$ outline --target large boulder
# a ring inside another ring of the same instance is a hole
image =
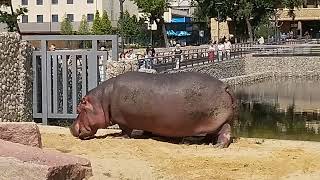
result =
[[[41,148],[42,147],[41,136],[39,129],[36,123],[22,122],[2,122],[4,123],[0,123],[0,139],[8,141],[25,145],[27,145]]]
[[[87,179],[92,176],[92,170],[90,161],[75,156],[65,155],[61,153],[52,151],[45,150],[38,148],[19,144],[6,141],[0,140],[0,179],[31,180],[45,180],[43,179],[52,180],[78,180]]]

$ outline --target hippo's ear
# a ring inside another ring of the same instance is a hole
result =
[[[93,107],[91,103],[89,102],[87,97],[84,97],[81,102],[78,108],[78,110],[80,113],[82,109],[83,111],[83,109],[89,111],[93,111]]]

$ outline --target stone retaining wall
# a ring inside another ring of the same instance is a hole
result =
[[[199,72],[208,74],[220,79],[225,82],[232,85],[236,84],[251,83],[267,79],[285,77],[302,77],[311,78],[320,77],[320,57],[317,56],[313,57],[304,57],[300,56],[292,57],[257,57],[247,56],[240,60],[228,61],[212,64],[203,65],[186,68],[178,70],[169,70],[162,73],[189,72]]]
[[[21,41],[21,37],[15,33],[0,33],[0,100],[0,122],[7,122],[32,121],[32,64],[31,47],[25,41]]]
[[[136,60],[121,60],[117,61],[107,61],[105,65],[104,64],[106,75],[107,75],[107,79],[114,77],[115,77],[126,72],[133,71],[138,71],[138,61]]]

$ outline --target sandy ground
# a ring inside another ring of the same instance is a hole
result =
[[[86,158],[90,160],[92,164],[94,176],[90,179],[94,180],[117,179],[141,179],[145,180],[160,179],[197,179],[201,180],[210,179],[280,179],[320,179],[320,143],[312,142],[288,141],[275,140],[247,139],[241,138],[227,149],[215,149],[208,145],[199,145],[177,144],[151,139],[125,139],[117,137],[106,136],[96,139],[84,141],[73,138],[67,128],[39,126],[41,131],[44,148],[56,150]],[[99,131],[99,135],[103,135],[114,133],[114,130]]]

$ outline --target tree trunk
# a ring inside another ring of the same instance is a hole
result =
[[[245,18],[246,22],[248,31],[249,39],[249,41],[252,42],[253,40],[253,33],[252,28],[249,17],[247,17]]]
[[[163,18],[160,18],[160,22],[157,22],[156,20],[157,26],[157,27],[161,27],[162,32],[164,39],[165,43],[165,47],[168,48],[169,48],[169,43],[167,35],[167,33],[164,20]]]
[[[11,13],[12,15],[15,19],[14,18],[15,22],[15,26],[18,33],[21,34],[21,33],[17,20],[17,18],[13,9],[12,2],[10,4]]]

